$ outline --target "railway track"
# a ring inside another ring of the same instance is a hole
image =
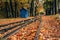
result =
[[[0,34],[2,34],[2,36],[0,36],[0,39],[2,39],[2,40],[7,40],[8,37],[17,33],[20,31],[20,28],[26,27],[26,25],[28,25],[31,24],[32,22],[35,22],[36,20],[39,20],[37,18],[27,19],[27,20],[19,21],[19,22],[9,23],[9,24],[0,25]],[[12,26],[11,24],[13,24]],[[8,27],[5,27],[8,26]],[[11,25],[11,26],[10,25]]]
[[[38,17],[40,24],[37,31],[35,36],[34,39],[35,40],[39,40],[40,32],[40,30],[42,26],[42,16],[46,15],[44,14],[39,14],[39,19]]]
[[[39,20],[40,24],[37,31],[35,36],[34,39],[35,40],[39,40],[40,29],[42,25],[42,16],[40,16]]]

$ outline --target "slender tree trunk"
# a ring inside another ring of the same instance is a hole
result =
[[[55,1],[55,15],[57,12],[56,0]]]
[[[15,2],[15,16],[14,14],[15,18],[18,16],[17,9],[17,2],[18,1],[14,0]]]
[[[10,0],[10,6],[12,15],[10,16],[14,17],[14,14],[12,4],[12,0]]]
[[[34,10],[33,12],[34,8],[34,0],[32,0],[30,10],[31,16],[33,16]]]
[[[46,9],[46,15],[48,15],[48,9]],[[47,2],[46,6],[46,8],[48,4]],[[48,0],[45,1],[48,2]]]
[[[2,11],[2,6],[0,6],[0,11]],[[0,5],[2,5],[2,0],[0,1]]]
[[[53,14],[55,14],[57,13],[56,1],[57,0],[54,0],[53,3],[53,12],[52,10]]]
[[[5,5],[5,10],[6,14],[5,15],[7,19],[8,17],[8,4],[7,0],[6,0]]]

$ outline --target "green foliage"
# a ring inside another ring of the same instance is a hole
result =
[[[44,15],[44,13],[42,12],[40,12],[40,15]]]
[[[47,2],[46,0],[43,4],[44,9],[48,9],[52,8],[52,2],[54,1],[49,0]]]

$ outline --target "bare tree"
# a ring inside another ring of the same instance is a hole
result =
[[[14,17],[16,18],[18,15],[17,4],[17,0],[14,0],[15,4],[15,13]]]
[[[5,5],[5,12],[6,12],[5,16],[8,18],[8,2],[7,1],[9,0],[6,0]]]
[[[10,0],[10,10],[12,15],[10,16],[14,17],[14,12],[12,2],[12,0]]]

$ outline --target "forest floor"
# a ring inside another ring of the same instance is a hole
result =
[[[49,35],[57,36],[57,37],[60,36],[59,32],[60,33],[60,31],[58,29],[60,29],[59,27],[60,27],[60,20],[58,20],[56,19],[57,15],[55,15],[55,16],[53,15],[53,16],[44,16],[42,17],[42,27],[40,31],[40,36],[39,36],[39,40],[48,40],[48,38],[43,38],[48,35],[49,36]],[[36,34],[38,27],[40,24],[39,21],[34,22],[29,25],[27,27],[20,29],[20,32],[15,35],[9,37],[11,40],[34,40],[35,34]],[[56,40],[60,40],[59,38],[55,38],[55,39],[53,38],[52,39],[49,39],[49,40],[55,40],[56,39]],[[51,30],[48,29],[51,28]],[[52,30],[55,30],[55,31]],[[47,28],[47,29],[46,29]],[[57,31],[56,30],[57,30]],[[50,32],[51,31],[51,32]],[[54,32],[54,33],[53,33]],[[48,34],[47,33],[48,33]],[[57,34],[58,33],[58,34]],[[47,34],[47,35],[46,34]],[[55,35],[56,34],[56,35]]]
[[[39,36],[39,40],[55,40],[56,39],[56,40],[60,40],[60,38],[55,38],[55,37],[60,37],[60,20],[57,20],[58,15],[44,16],[42,17],[42,26],[40,30],[40,36]],[[10,38],[10,40],[34,40],[35,34],[36,34],[39,25],[40,25],[40,22],[39,21],[34,22],[21,29],[20,30],[16,35],[13,35],[9,37]],[[4,24],[4,23],[10,23],[10,20],[11,22],[16,22],[16,21],[25,20],[25,18],[12,18],[12,19],[5,19],[3,20],[1,19],[0,24]],[[29,18],[26,18],[26,19],[29,19]],[[51,37],[54,37],[54,38],[51,38]],[[49,38],[47,38],[49,36]],[[29,17],[32,18],[32,17]],[[47,35],[49,35],[47,36]],[[8,21],[7,20],[8,20]],[[55,38],[55,39],[54,39]]]

